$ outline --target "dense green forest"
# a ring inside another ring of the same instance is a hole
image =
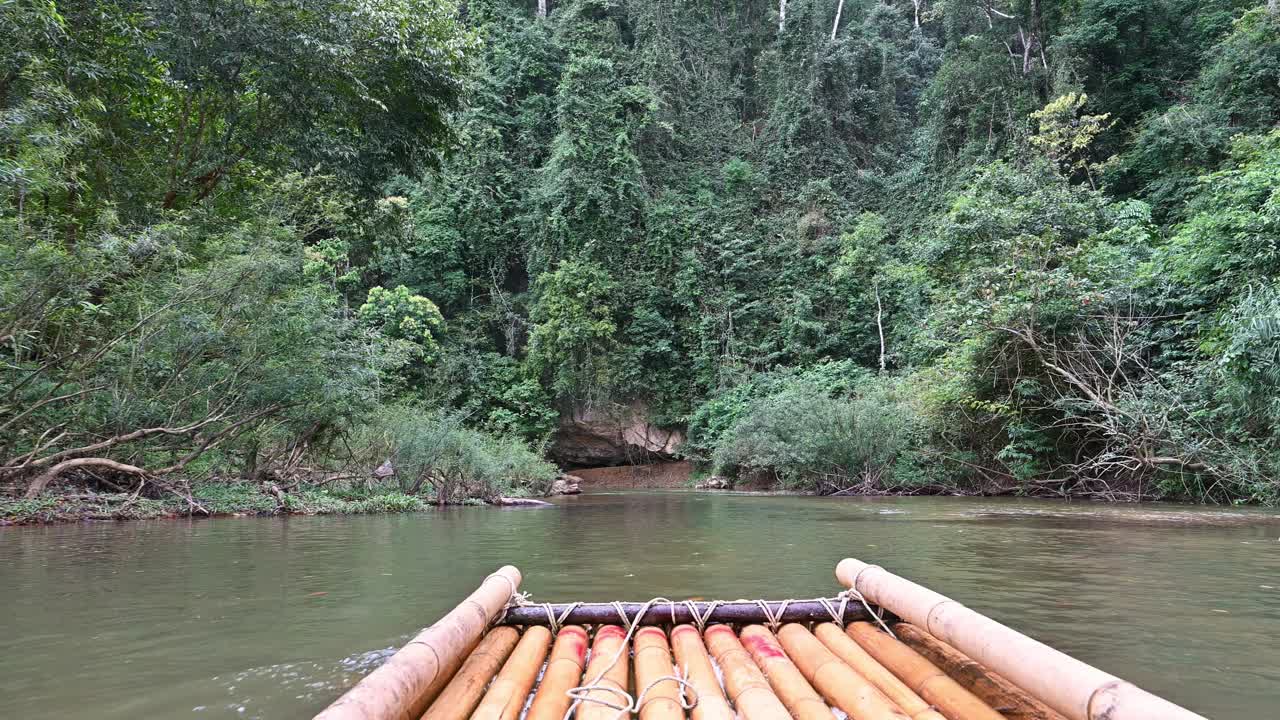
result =
[[[0,415],[0,482],[16,496],[86,487],[144,497],[177,496],[201,512],[218,485],[266,487],[284,506],[317,486],[440,501],[545,491],[555,476],[557,427],[583,408],[620,408],[686,437],[678,452],[704,471],[824,492],[945,492],[1277,502],[1280,490],[1280,7],[1248,0],[577,0],[563,1],[261,0],[0,0]],[[369,471],[392,457],[395,475],[374,481]]]

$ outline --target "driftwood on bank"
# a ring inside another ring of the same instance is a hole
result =
[[[831,612],[817,599],[785,603],[778,601],[739,601],[714,603],[701,601],[653,603],[643,617],[635,617],[644,607],[645,603],[625,602],[619,604],[628,619],[641,625],[677,625],[697,622],[694,612],[708,623],[743,624],[768,623],[770,619],[760,604],[765,603],[780,622],[832,621]],[[549,609],[557,624],[594,625],[620,622],[619,610],[611,603],[580,603],[576,604],[550,604]],[[552,619],[548,617],[548,606],[540,603],[509,608],[499,623],[505,625],[552,625]],[[844,622],[869,620],[870,616],[860,602],[850,601],[845,605]],[[841,602],[839,598],[826,599],[832,608],[839,609]]]

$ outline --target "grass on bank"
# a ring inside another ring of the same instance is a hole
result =
[[[192,500],[212,516],[240,516],[296,514],[306,515],[391,513],[424,511],[432,506],[431,498],[406,494],[398,490],[383,488],[348,488],[344,489],[302,488],[282,495],[283,502],[257,485],[248,483],[198,485],[192,489]],[[76,494],[46,494],[34,499],[0,497],[0,525],[35,524],[87,520],[136,520],[206,515],[178,495],[165,498],[136,497],[130,493],[80,493]],[[461,504],[483,504],[478,500]]]

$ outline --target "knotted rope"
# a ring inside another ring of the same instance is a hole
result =
[[[712,614],[723,602],[718,600],[713,600],[709,602],[705,612],[699,614],[696,603],[691,600],[686,600],[681,602],[689,611],[694,623],[700,634],[705,632],[707,622]],[[672,624],[675,625],[675,610],[674,605],[671,606],[672,620]]]
[[[547,616],[550,629],[553,636],[557,635],[563,624],[572,611],[581,605],[581,602],[574,602],[567,605],[563,611],[558,617],[554,615],[553,604],[545,602],[541,604]]]
[[[878,613],[872,610],[871,606],[862,594],[857,589],[857,585],[862,573],[872,569],[884,570],[880,565],[868,564],[861,568],[853,578],[849,588],[840,594],[841,597],[848,596],[852,596],[859,600],[870,616],[874,618],[879,626],[892,637],[896,639],[896,635],[892,631],[885,622],[883,618],[883,609]]]
[[[757,605],[761,608],[766,620],[766,624],[772,632],[777,632],[781,624],[781,619],[787,608],[790,603],[794,602],[794,599],[787,599],[779,602],[776,614],[771,608],[768,601],[762,600],[756,600]]]

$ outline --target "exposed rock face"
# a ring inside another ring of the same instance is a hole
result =
[[[649,463],[675,459],[678,446],[684,441],[683,431],[659,428],[648,421],[646,411],[641,405],[599,408],[580,408],[562,416],[550,454],[561,465],[580,467],[591,467]]]

